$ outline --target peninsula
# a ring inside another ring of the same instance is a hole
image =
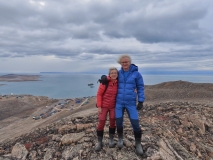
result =
[[[0,83],[1,81],[8,82],[15,82],[30,81],[38,81],[40,76],[38,75],[26,75],[12,74],[6,74],[8,75],[4,75],[0,76]],[[2,85],[4,84],[0,84],[0,86]]]

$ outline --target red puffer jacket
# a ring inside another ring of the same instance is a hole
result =
[[[116,98],[118,86],[117,81],[116,79],[113,83],[110,77],[108,76],[109,83],[106,92],[105,89],[106,86],[102,84],[101,83],[98,89],[97,96],[97,105],[98,107],[107,108],[115,108]],[[105,94],[104,92],[105,90]]]

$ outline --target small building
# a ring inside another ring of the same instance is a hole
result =
[[[40,119],[40,117],[38,116],[33,116],[33,119],[36,120]]]

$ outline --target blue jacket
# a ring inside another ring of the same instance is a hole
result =
[[[144,91],[144,84],[143,79],[141,75],[138,71],[138,67],[136,65],[132,64],[131,65],[128,74],[125,81],[124,72],[124,71],[121,67],[121,70],[119,70],[118,81],[118,91],[116,99],[116,103],[118,104],[125,105],[136,105],[136,101],[138,97],[138,102],[144,102],[145,98]],[[137,90],[137,94],[136,92]]]

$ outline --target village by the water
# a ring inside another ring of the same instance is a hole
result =
[[[93,98],[89,96],[88,97],[63,99],[55,99],[55,103],[46,106],[43,110],[39,112],[39,114],[33,116],[32,118],[35,120],[43,119],[51,116],[59,112],[64,111],[72,111],[79,107],[83,106],[89,103],[90,98]],[[8,75],[4,75],[0,76],[0,81],[13,82],[32,81],[38,81],[40,76],[38,75],[22,75],[10,74],[6,74]],[[8,100],[17,99],[17,100],[21,98],[22,100],[26,99],[30,97],[36,97],[36,96],[28,95],[16,95],[12,93],[11,94],[5,95],[0,95],[0,100]],[[37,98],[38,101],[48,101],[49,99],[48,97],[44,96],[37,96]],[[95,85],[91,82],[87,85],[91,88],[95,87],[93,86]],[[0,84],[1,85],[6,85],[4,84]]]
[[[38,115],[33,116],[33,119],[37,120],[41,118],[46,118],[61,111],[62,110],[67,110],[71,111],[88,103],[89,103],[89,98],[91,97],[85,97],[81,98],[69,99],[62,100],[58,100],[60,101],[56,104],[50,106],[46,106],[47,110],[45,113],[40,113],[42,114]]]
[[[72,98],[66,99],[55,99],[56,102],[51,105],[46,106],[46,108],[41,111],[40,112],[38,115],[34,115],[32,118],[35,120],[43,119],[51,116],[59,112],[64,111],[69,111],[71,112],[77,108],[78,108],[85,105],[89,103],[90,99],[94,96],[87,96],[89,97],[76,98],[70,99]],[[0,95],[0,99],[2,100],[7,99],[23,99],[27,97],[32,97],[32,95],[15,95],[12,94],[8,95]],[[45,99],[48,100],[49,98],[45,96],[40,97],[39,95],[38,100],[38,101],[45,100]]]

